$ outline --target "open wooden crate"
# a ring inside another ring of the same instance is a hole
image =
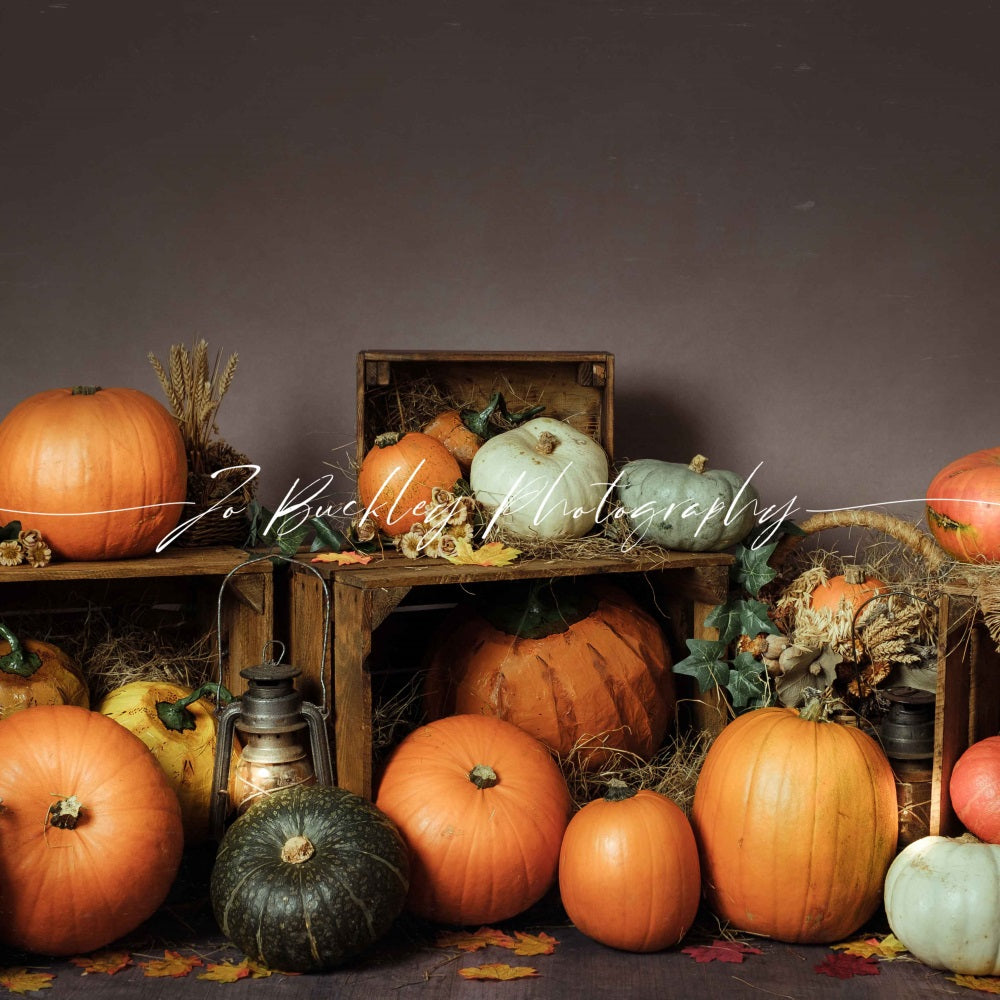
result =
[[[384,432],[420,430],[419,422],[408,412],[407,401],[417,396],[432,394],[454,406],[482,409],[495,391],[501,392],[510,411],[514,412],[535,405],[545,405],[541,415],[562,420],[598,441],[613,458],[614,355],[606,352],[457,352],[432,351],[410,352],[362,351],[357,358],[357,456],[358,464],[374,443],[375,436]]]

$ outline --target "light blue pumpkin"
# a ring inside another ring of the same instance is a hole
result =
[[[759,510],[759,495],[745,479],[730,471],[707,469],[705,457],[698,455],[688,464],[674,463],[653,459],[641,459],[625,464],[618,478],[617,494],[628,521],[638,538],[675,551],[722,551],[742,541],[754,528]]]

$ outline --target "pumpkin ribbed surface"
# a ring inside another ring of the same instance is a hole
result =
[[[794,709],[766,708],[745,713],[725,728],[708,752],[696,788],[691,820],[699,846],[706,899],[718,916],[740,929],[788,942],[819,943],[839,940],[856,931],[879,906],[884,876],[895,852],[898,829],[897,801],[892,769],[876,743],[859,729],[801,717]]]
[[[0,939],[17,948],[45,954],[68,955],[84,953],[108,944],[136,928],[164,902],[179,866],[184,841],[178,799],[150,753],[139,739],[103,715],[76,706],[35,706],[0,722],[0,844]],[[76,800],[80,817],[75,827],[60,827],[50,808]]]
[[[210,892],[214,914],[223,932],[250,957],[276,970],[301,972],[326,970],[358,955],[385,934],[405,904],[409,873],[408,852],[394,824],[379,810],[364,799],[345,790],[323,786],[298,786],[276,792],[259,800],[227,830],[220,845],[211,878]]]
[[[967,562],[994,562],[1000,560],[1000,447],[981,450],[949,463],[933,479],[927,490],[926,518],[931,533],[943,550],[957,560]]]
[[[15,712],[38,705],[70,704],[85,708],[90,708],[89,689],[81,668],[73,658],[53,644],[35,639],[19,640],[24,654],[37,656],[40,662],[34,673],[27,677],[0,670],[0,721]],[[11,653],[11,643],[0,636],[0,659]]]
[[[425,706],[429,719],[464,713],[489,715],[512,722],[563,756],[578,746],[580,763],[593,770],[608,761],[608,750],[623,750],[649,759],[660,746],[674,714],[675,696],[670,654],[662,633],[655,621],[622,589],[607,586],[600,589],[596,606],[589,614],[542,638],[522,638],[497,628],[475,611],[464,607],[445,623],[431,649],[425,688]]]
[[[561,771],[542,744],[511,724],[487,717],[464,715],[438,720],[413,731],[399,744],[385,767],[376,803],[397,823],[411,851],[412,869],[408,908],[422,917],[447,924],[478,925],[507,919],[527,909],[542,897],[555,880],[560,844],[572,808],[569,793]]]
[[[141,391],[128,388],[97,389],[81,393],[68,388],[43,391],[19,403],[0,423],[0,522],[17,519],[41,532],[54,553],[69,560],[114,559],[148,554],[179,522],[186,494],[187,464],[184,445],[175,419],[161,404]]]

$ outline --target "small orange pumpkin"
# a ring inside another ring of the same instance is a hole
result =
[[[495,392],[481,412],[468,408],[446,410],[435,415],[423,428],[423,432],[439,440],[457,461],[463,475],[468,476],[472,460],[482,443],[490,435],[489,420],[500,404],[502,398],[499,392]]]
[[[187,457],[176,419],[157,401],[139,390],[128,388],[77,387],[45,390],[15,405],[0,424],[0,523],[30,514],[31,526],[41,532],[54,554],[69,560],[96,560],[126,558],[149,554],[178,523],[186,496]]]
[[[382,531],[391,536],[403,535],[415,523],[421,521],[432,503],[432,494],[435,487],[451,491],[462,475],[458,463],[441,442],[425,433],[413,432],[403,435],[391,431],[378,437],[362,462],[358,477],[359,496],[368,516]]]
[[[13,713],[38,705],[70,704],[89,709],[90,701],[88,685],[80,667],[73,658],[53,644],[32,638],[21,640],[4,624],[0,622],[0,721]]]
[[[513,584],[508,600],[496,597],[498,584],[491,584],[489,598],[477,609],[463,605],[444,622],[431,646],[425,685],[425,710],[431,719],[455,713],[491,715],[517,725],[563,757],[576,750],[580,765],[591,771],[606,765],[611,751],[623,750],[648,760],[659,747],[674,716],[676,701],[670,652],[658,624],[624,590],[608,585],[587,588],[562,588],[553,580],[529,585]]]
[[[139,926],[157,910],[167,896],[182,857],[183,833],[179,802],[155,760],[140,739],[101,714],[71,705],[31,707],[0,722],[0,800],[0,841],[5,845],[0,866],[0,940],[16,948],[49,955],[78,955],[105,946]]]
[[[867,574],[861,566],[853,564],[845,567],[844,573],[832,577],[815,588],[810,595],[810,607],[835,613],[842,607],[848,607],[853,614],[867,601],[881,593],[887,593],[891,588],[877,577]]]
[[[800,710],[771,707],[748,711],[726,726],[708,751],[696,785],[691,821],[699,847],[704,891],[709,905],[720,918],[739,929],[792,943],[824,943],[844,939],[868,920],[881,903],[884,878],[895,853],[898,833],[898,808],[893,770],[876,742],[858,727],[822,721],[818,700]]]
[[[582,933],[607,946],[635,952],[651,952],[675,945],[686,935],[697,914],[701,893],[698,850],[689,822],[680,808],[669,799],[648,789],[636,791],[618,779],[612,779],[603,798],[592,800],[573,816],[564,834],[559,860],[559,886],[562,903],[570,919]]]
[[[395,749],[384,770],[375,804],[395,822],[410,848],[411,866],[408,908],[421,917],[442,923],[479,926],[511,918],[537,902],[555,881],[560,845],[572,806],[563,774],[545,747],[512,724],[484,716],[458,715],[432,722],[410,733]]]

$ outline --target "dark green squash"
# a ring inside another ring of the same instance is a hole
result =
[[[409,886],[409,858],[407,849],[392,820],[365,799],[338,787],[308,786],[289,788],[264,797],[233,823],[222,839],[211,876],[210,894],[215,917],[224,934],[251,958],[275,970],[294,972],[323,971],[357,956],[385,934],[404,906]]]

